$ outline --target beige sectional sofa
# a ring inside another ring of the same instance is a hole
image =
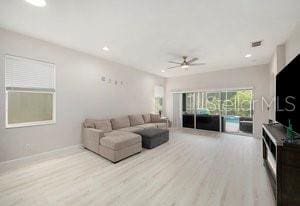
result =
[[[134,132],[142,130],[153,127],[157,128],[161,128],[168,129],[168,123],[166,119],[162,120],[159,115],[155,114],[144,114],[142,115],[133,115],[125,116],[117,118],[101,120],[95,119],[86,119],[83,125],[83,129],[82,142],[84,147],[108,159],[113,162],[117,162],[127,157],[137,153],[141,152],[142,148],[142,139],[140,135],[134,133]]]

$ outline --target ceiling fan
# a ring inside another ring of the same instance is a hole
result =
[[[199,59],[197,58],[196,57],[189,60],[186,59],[189,57],[185,56],[181,57],[183,58],[183,62],[168,61],[170,62],[168,63],[178,64],[175,66],[173,66],[166,69],[180,68],[188,70],[187,69],[192,66],[196,66],[205,65],[205,63],[193,63]]]

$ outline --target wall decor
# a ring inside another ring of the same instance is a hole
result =
[[[124,86],[128,85],[128,82],[127,82],[123,80],[122,81],[120,80],[114,80],[110,78],[103,76],[101,76],[101,81],[103,82],[107,82],[109,84],[113,84],[117,86],[117,85]]]

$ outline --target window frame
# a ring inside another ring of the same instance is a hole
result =
[[[17,56],[9,54],[5,54],[4,63],[4,75],[6,75],[7,69],[7,58],[11,58],[19,60],[27,59],[28,60],[36,61],[48,64],[53,64],[54,80],[53,78],[54,84],[54,88],[50,89],[51,88],[44,88],[24,87],[10,87],[6,86],[6,77],[4,82],[5,98],[5,128],[7,129],[12,128],[27,127],[43,125],[48,125],[55,124],[56,122],[56,65],[53,63],[48,62],[40,60],[30,58],[26,57]],[[53,107],[52,110],[52,120],[40,121],[29,122],[21,123],[17,123],[9,124],[8,121],[8,93],[11,92],[18,92],[39,93],[46,93],[51,94],[53,95],[52,102]]]
[[[155,97],[155,113],[159,113],[159,111],[161,111],[162,113],[163,107],[163,97]],[[156,104],[156,99],[160,99],[162,104],[160,105],[161,109],[162,110],[159,110],[159,109]]]
[[[165,103],[165,90],[164,86],[160,85],[154,85],[153,91],[154,97],[153,102],[154,100],[153,112],[155,113],[159,113],[159,111],[164,112],[165,108],[164,109]],[[156,99],[158,99],[156,98],[161,99],[161,106],[160,104],[161,110],[159,110],[156,104]]]

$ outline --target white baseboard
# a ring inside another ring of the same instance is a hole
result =
[[[19,158],[6,161],[0,162],[0,167],[4,165],[11,164],[13,164],[28,161],[35,159],[44,158],[42,157],[47,157],[48,155],[52,155],[56,153],[61,153],[63,151],[75,149],[82,148],[82,144],[76,144],[78,145],[74,145],[66,147],[60,148],[45,152],[39,153],[24,157]]]

